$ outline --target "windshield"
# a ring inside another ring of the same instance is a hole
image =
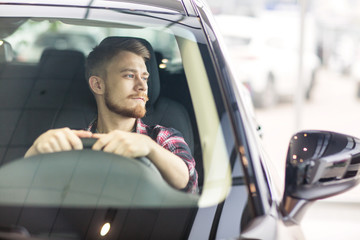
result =
[[[153,209],[170,208],[174,211],[180,211],[178,221],[185,223],[192,218],[192,211],[198,207],[212,206],[224,200],[228,194],[232,183],[231,168],[237,156],[231,156],[234,145],[233,137],[229,130],[229,120],[220,97],[214,97],[214,91],[220,91],[211,82],[215,81],[214,66],[207,60],[211,58],[200,27],[187,27],[186,22],[194,22],[194,19],[181,17],[182,23],[178,24],[173,21],[101,9],[91,11],[87,20],[71,17],[59,10],[49,18],[41,15],[44,11],[27,12],[26,19],[18,16],[22,13],[14,7],[13,13],[16,18],[7,16],[0,19],[0,31],[4,48],[12,50],[1,62],[0,75],[0,114],[1,118],[0,155],[1,164],[0,173],[0,208],[12,209],[15,216],[10,222],[20,222],[24,225],[28,226],[23,216],[14,213],[25,207],[29,213],[34,211],[66,217],[70,208],[94,216],[98,214],[105,215],[105,219],[115,219],[119,221],[126,216],[128,208],[137,209]],[[177,190],[169,186],[157,171],[145,160],[124,158],[116,155],[88,150],[63,152],[39,155],[28,158],[22,158],[38,136],[50,129],[66,127],[73,129],[86,129],[97,114],[97,106],[85,78],[84,66],[86,55],[107,36],[121,36],[141,38],[147,40],[153,48],[159,82],[155,83],[155,74],[150,72],[149,87],[158,89],[149,91],[148,113],[143,119],[146,124],[158,124],[175,128],[181,132],[190,149],[196,163],[196,170],[198,174],[198,193],[192,194]],[[164,103],[174,106],[166,110],[157,110],[162,108]],[[243,175],[238,172],[234,177],[243,179]],[[181,114],[176,112],[177,107],[181,109]],[[246,198],[246,187],[242,186]],[[89,217],[80,214],[82,219]]]

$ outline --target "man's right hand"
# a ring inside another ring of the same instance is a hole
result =
[[[72,130],[68,128],[63,128],[59,129],[55,129],[49,130],[38,137],[33,144],[26,153],[24,157],[29,157],[35,155],[45,153],[51,153],[55,152],[75,150],[79,150],[83,149],[83,145],[80,138],[88,138],[92,137],[92,133],[90,131],[80,130]]]

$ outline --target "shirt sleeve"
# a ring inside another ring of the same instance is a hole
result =
[[[180,132],[172,128],[164,128],[158,133],[156,141],[161,146],[170,151],[179,157],[184,161],[188,168],[189,172],[189,181],[187,186],[182,190],[191,193],[198,193],[198,176],[197,172],[195,168],[195,161],[192,155],[191,156],[191,151]]]

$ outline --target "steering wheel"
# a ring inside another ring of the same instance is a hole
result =
[[[92,149],[92,147],[98,139],[96,138],[80,138],[82,142],[84,150],[85,149]],[[156,172],[161,175],[159,171],[156,167],[148,158],[144,157],[143,157],[134,158],[147,166],[152,169]]]
[[[82,142],[84,150],[85,149],[91,149],[93,145],[94,145],[97,140],[97,138],[80,138]]]
[[[7,196],[0,199],[0,205],[5,204],[27,206],[58,206],[107,207],[111,206],[120,207],[126,207],[195,206],[199,197],[179,191],[170,186],[162,177],[153,164],[146,158],[133,159],[106,152],[84,149],[35,155],[30,157],[17,159],[0,167],[0,196]],[[85,140],[87,148],[93,144],[94,140]]]

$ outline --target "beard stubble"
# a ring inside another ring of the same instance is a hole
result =
[[[121,105],[115,103],[111,100],[108,92],[106,92],[105,95],[105,103],[109,110],[113,112],[126,117],[135,118],[142,118],[145,116],[146,112],[146,108],[140,104],[138,104],[134,107],[121,106]],[[146,94],[142,94],[141,97],[144,97],[146,103],[148,100],[148,98]],[[135,97],[134,96],[134,95],[129,96],[129,98]]]

